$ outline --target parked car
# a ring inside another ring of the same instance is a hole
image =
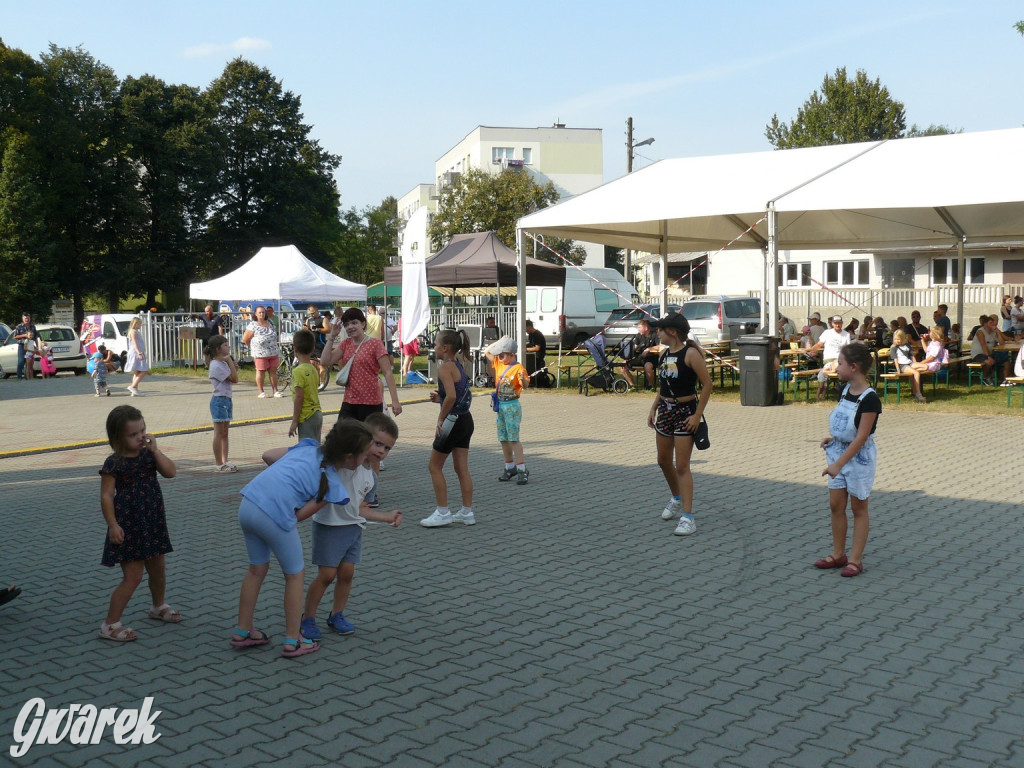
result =
[[[55,324],[41,324],[36,326],[40,343],[44,344],[52,350],[57,372],[72,370],[76,376],[86,372],[87,359],[81,342],[71,326]],[[0,376],[5,378],[17,373],[18,343],[10,334],[0,346]],[[33,363],[34,371],[41,373],[38,358]]]
[[[693,296],[682,305],[682,314],[690,323],[692,337],[700,342],[713,342],[730,340],[745,334],[756,333],[760,325],[761,307],[760,298],[745,296]]]
[[[3,344],[10,336],[13,332],[13,329],[5,323],[0,323],[0,344]]]
[[[636,323],[643,318],[661,318],[661,304],[645,304],[638,307],[626,306],[619,307],[611,312],[605,323],[604,334],[609,347],[617,346],[626,339],[636,334]],[[678,312],[681,306],[677,304],[668,304],[668,312]]]

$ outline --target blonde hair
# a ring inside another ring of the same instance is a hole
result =
[[[945,332],[943,327],[938,325],[930,327],[929,333],[931,340],[941,342],[945,340]]]
[[[133,317],[129,324],[129,329],[137,329],[141,328],[142,322],[140,318],[137,316]]]
[[[905,344],[907,340],[907,336],[905,332],[901,329],[897,329],[893,334],[893,345],[900,346]]]

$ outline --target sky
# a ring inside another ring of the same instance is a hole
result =
[[[654,144],[637,149],[635,169],[663,158],[770,151],[764,130],[774,114],[789,122],[826,75],[845,65],[850,75],[862,68],[905,105],[907,124],[940,124],[970,132],[1018,127],[1023,124],[1024,39],[1012,27],[1024,17],[1024,3],[1001,0],[863,0],[858,3],[637,0],[632,2],[525,0],[515,3],[458,0],[349,2],[179,0],[173,3],[106,0],[98,5],[56,0],[32,3],[0,0],[0,40],[37,58],[50,47],[80,47],[122,77],[150,74],[169,82],[205,88],[222,73],[226,63],[239,55],[268,70],[301,99],[305,119],[323,148],[343,158],[336,176],[343,206],[361,209],[433,181],[434,162],[477,126],[539,127],[561,122],[570,127],[603,129],[605,182],[626,173],[626,118],[634,118],[634,142],[653,137]]]

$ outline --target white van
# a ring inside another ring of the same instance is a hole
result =
[[[128,344],[127,334],[129,323],[138,315],[124,313],[102,314],[85,315],[79,335],[86,353],[90,355],[97,350],[98,345],[102,344],[121,359],[122,367],[127,356]]]
[[[611,311],[622,304],[640,302],[635,289],[617,270],[610,268],[594,268],[583,270],[571,267],[566,270],[565,287],[526,287],[526,316],[545,337],[549,347],[557,347],[561,338],[563,349],[573,348],[602,329]]]

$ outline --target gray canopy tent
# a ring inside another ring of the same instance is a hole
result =
[[[587,241],[661,254],[664,271],[668,252],[757,247],[765,251],[763,323],[772,334],[776,330],[778,288],[775,276],[778,249],[863,249],[944,244],[959,250],[959,323],[963,323],[964,244],[969,240],[990,243],[1016,242],[1024,239],[1024,128],[746,154],[664,160],[578,196],[519,219],[518,231]]]

